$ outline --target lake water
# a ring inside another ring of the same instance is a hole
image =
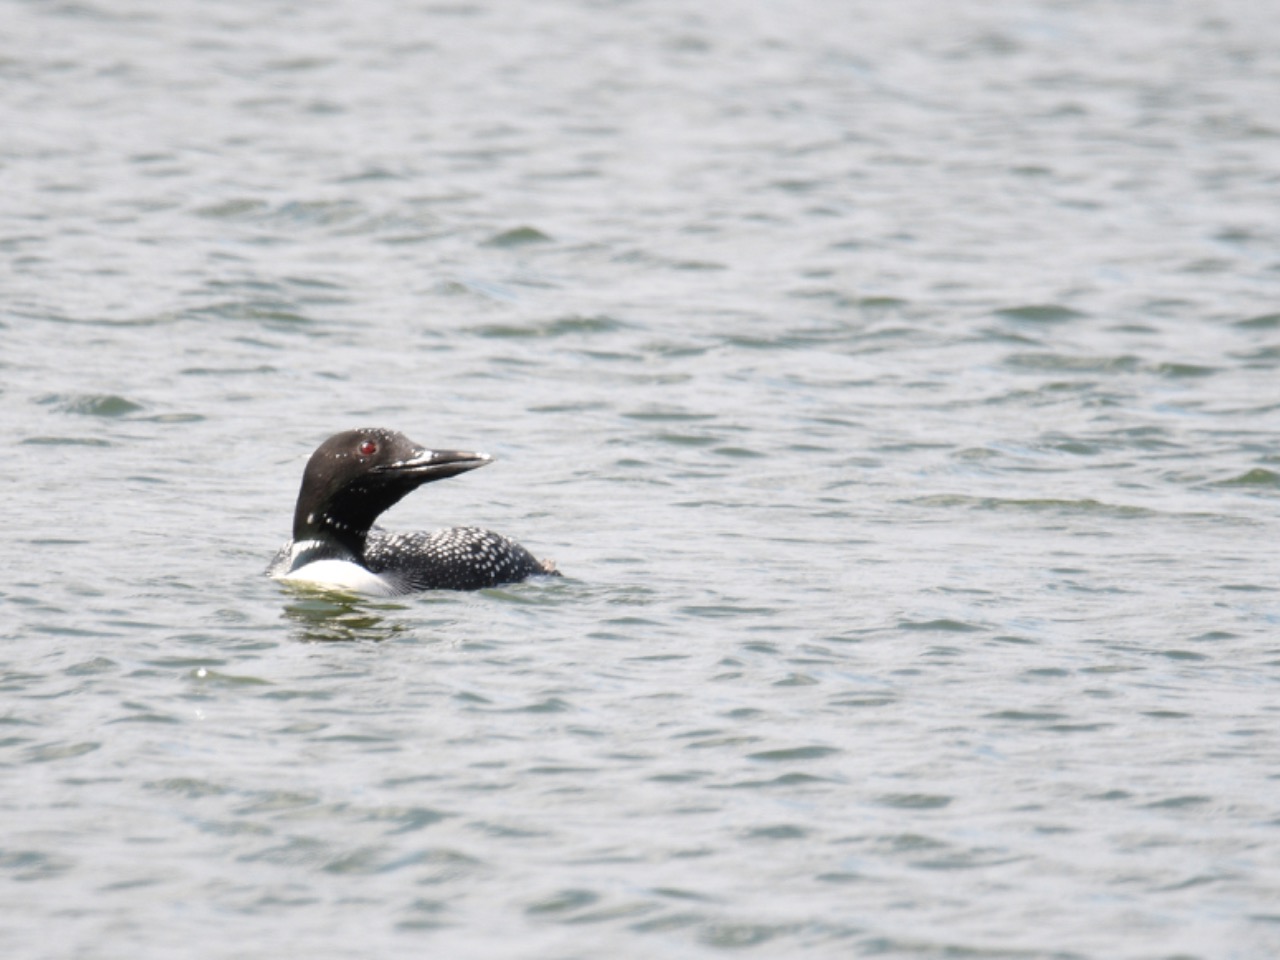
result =
[[[7,512],[0,600],[0,951],[9,958],[342,957],[540,958],[773,957],[1263,958],[1280,954],[1280,20],[1266,2],[705,2],[45,2],[0,0],[0,389]],[[516,537],[567,576],[490,591],[370,600],[287,591],[260,574],[287,533],[303,463],[326,435],[359,424],[391,426],[426,444],[491,451],[494,466],[417,491],[384,518],[393,530],[477,523]]]

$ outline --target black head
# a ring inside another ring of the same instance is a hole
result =
[[[313,453],[305,469],[294,517],[293,540],[334,539],[356,555],[362,553],[368,530],[379,515],[422,484],[452,476],[490,463],[492,458],[480,452],[429,450],[394,431],[375,427],[345,431],[329,438]]]

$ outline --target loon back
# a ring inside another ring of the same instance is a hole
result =
[[[486,453],[429,450],[397,432],[378,428],[365,428],[338,433],[324,442],[311,457],[304,472],[294,516],[293,539],[281,548],[266,571],[275,579],[383,596],[433,589],[472,590],[522,581],[533,575],[560,575],[551,562],[538,560],[517,542],[494,532],[471,527],[460,527],[428,533],[393,534],[372,525],[376,517],[420,485],[477,468],[493,461]]]

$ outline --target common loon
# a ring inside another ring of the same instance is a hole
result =
[[[293,520],[292,540],[281,548],[265,573],[272,578],[382,596],[434,589],[472,590],[521,581],[539,573],[559,576],[552,562],[539,560],[514,541],[491,531],[464,526],[427,533],[393,534],[372,525],[378,516],[420,485],[466,472],[492,462],[489,454],[426,449],[391,429],[363,428],[337,433],[315,450],[305,469]]]

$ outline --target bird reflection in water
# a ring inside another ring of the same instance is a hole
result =
[[[406,609],[405,605],[336,593],[300,589],[295,591],[296,598],[284,606],[282,616],[295,624],[297,639],[303,642],[381,642],[395,638],[407,632],[409,625],[387,616]]]

